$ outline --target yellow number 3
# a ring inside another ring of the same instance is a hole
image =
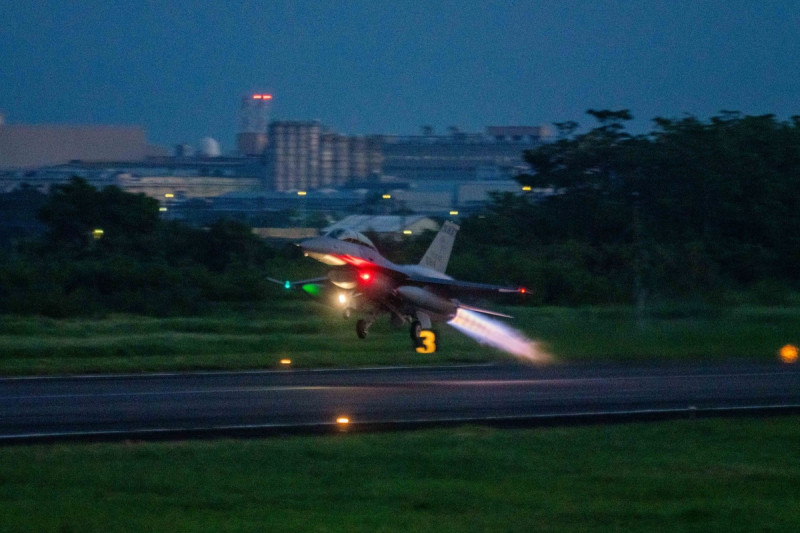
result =
[[[436,335],[433,331],[429,330],[422,330],[419,337],[421,345],[416,348],[417,353],[426,354],[434,353],[437,349],[436,342]]]

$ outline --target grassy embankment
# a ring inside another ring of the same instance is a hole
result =
[[[800,526],[797,491],[800,486],[800,418],[785,417],[768,419],[725,419],[586,427],[501,430],[467,427],[461,429],[326,437],[290,437],[261,440],[0,447],[0,531],[416,531],[726,531],[797,531]]]
[[[407,364],[428,364],[508,360],[508,355],[482,346],[445,325],[440,325],[440,351],[434,355],[419,355],[412,351],[406,328],[394,329],[383,319],[375,323],[367,340],[356,339],[353,318],[346,322],[332,310],[300,300],[275,302],[270,309],[190,318],[155,318],[124,316],[56,320],[31,317],[0,317],[0,371],[1,375],[261,368],[278,368],[281,358],[292,358],[294,368]],[[741,308],[657,313],[640,322],[629,308],[519,308],[507,309],[517,317],[508,323],[541,342],[561,361],[592,360],[690,359],[739,357],[771,359],[785,343],[800,344],[800,308]]]

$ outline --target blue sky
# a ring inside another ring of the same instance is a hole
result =
[[[321,121],[336,131],[351,134],[390,133],[413,134],[426,124],[441,132],[454,125],[465,131],[482,131],[486,125],[529,125],[574,120],[589,127],[588,109],[630,109],[636,118],[631,129],[645,131],[654,116],[681,117],[685,112],[705,119],[723,109],[752,114],[774,113],[783,119],[800,112],[800,3],[792,0],[714,1],[425,0],[193,1],[87,0],[78,2],[47,0],[26,1],[0,0],[4,28],[0,35],[0,109],[8,123],[141,124],[152,142],[167,146],[213,136],[228,150],[233,149],[240,96],[254,91],[274,93],[272,118]]]

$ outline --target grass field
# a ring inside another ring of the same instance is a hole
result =
[[[33,317],[0,316],[0,375],[164,371],[174,370],[276,368],[282,358],[290,358],[296,368],[318,367],[456,363],[507,360],[512,356],[478,344],[446,325],[439,326],[440,351],[432,356],[413,352],[406,328],[394,329],[384,320],[377,321],[366,340],[356,339],[353,318],[346,322],[332,310],[301,300],[278,301],[270,308],[189,318],[154,318],[130,316],[57,320]],[[800,344],[800,308],[737,308],[716,310],[662,311],[638,321],[630,308],[518,308],[506,309],[517,317],[507,322],[532,338],[543,342],[559,361],[723,358],[738,357],[762,359],[774,359],[779,348],[787,343]]]
[[[520,430],[500,430],[475,427],[417,432],[166,443],[134,443],[0,447],[0,532],[185,531],[646,531],[794,531],[800,529],[800,417],[764,419],[727,419]],[[355,338],[353,325],[325,309],[305,302],[278,301],[272,308],[200,317],[159,319],[133,316],[63,320],[0,316],[0,375],[217,369],[276,368],[281,358],[291,358],[295,367],[363,366],[508,360],[510,356],[479,345],[446,326],[441,326],[441,351],[433,356],[413,353],[407,333],[379,321],[366,341]],[[725,358],[740,357],[773,360],[782,344],[800,344],[800,309],[766,308],[663,310],[638,320],[630,308],[511,308],[514,326],[547,345],[559,361]]]
[[[800,417],[763,419],[725,419],[583,427],[506,430],[466,427],[460,429],[378,434],[347,434],[331,437],[291,437],[260,440],[29,446],[0,448],[0,531],[30,532],[189,531],[470,531],[704,531],[797,531],[800,526]]]

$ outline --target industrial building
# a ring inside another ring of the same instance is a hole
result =
[[[144,194],[160,200],[170,211],[190,199],[209,199],[209,209],[232,213],[297,209],[307,211],[388,213],[412,212],[446,215],[452,211],[473,212],[488,200],[491,191],[515,192],[520,188],[514,177],[529,170],[523,152],[551,139],[549,128],[526,126],[491,126],[482,133],[466,133],[452,126],[446,134],[438,135],[428,126],[418,135],[403,136],[391,135],[351,136],[335,132],[318,121],[269,121],[273,95],[259,92],[241,97],[235,150],[224,155],[215,139],[203,138],[196,149],[181,143],[171,155],[149,144],[141,127],[126,126],[6,125],[0,116],[0,192],[12,190],[23,182],[43,191],[78,174],[97,187],[116,185],[127,191]]]
[[[263,154],[268,142],[267,135],[270,108],[273,98],[271,94],[258,93],[242,97],[239,112],[239,123],[236,141],[238,153],[244,156],[259,156]]]
[[[552,134],[547,127],[507,126],[503,127],[487,127],[485,134],[465,133],[452,126],[448,135],[434,135],[431,128],[424,128],[423,134],[414,136],[378,136],[383,159],[382,172],[386,175],[412,182],[435,180],[469,181],[474,180],[508,180],[530,169],[523,158],[524,150],[531,149],[549,140]]]
[[[397,237],[404,235],[420,234],[426,231],[439,231],[439,225],[431,218],[418,215],[402,216],[392,215],[394,216],[351,215],[323,229],[323,234],[338,229],[349,229],[363,233],[369,232]]]
[[[277,121],[270,124],[268,132],[268,142],[266,153],[265,189],[276,191],[309,190],[324,188],[340,187],[350,182],[380,176],[382,160],[379,142],[374,138],[347,136],[330,131],[317,121]]]
[[[18,168],[30,169],[67,163],[74,160],[100,161],[143,160],[149,156],[166,155],[164,151],[148,143],[143,129],[135,126],[67,125],[50,124],[44,125],[8,125],[0,117],[0,169]]]

